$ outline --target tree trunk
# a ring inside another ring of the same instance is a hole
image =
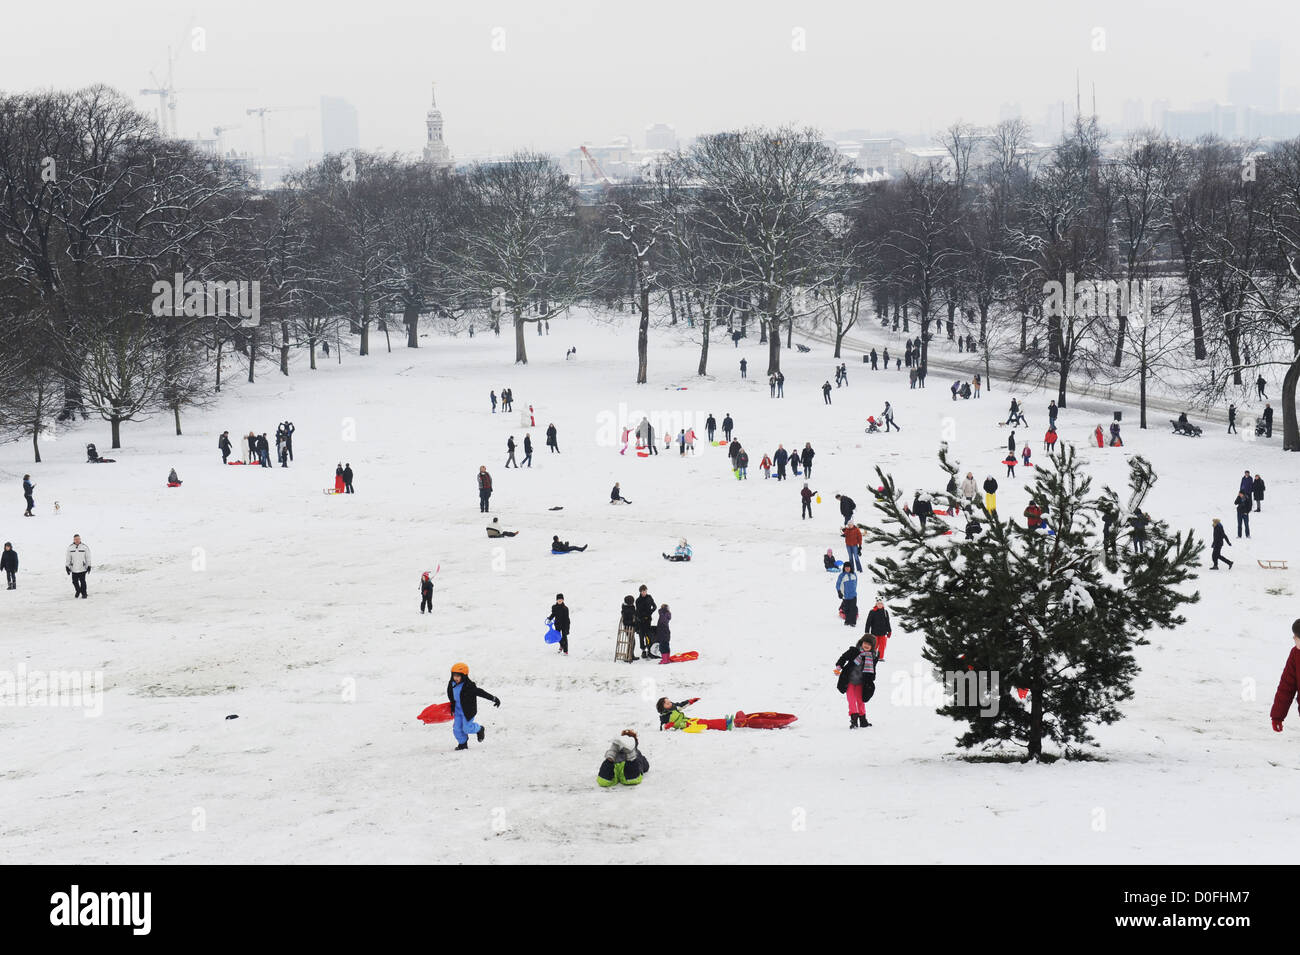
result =
[[[525,324],[521,310],[517,305],[514,311],[514,321],[516,345],[516,364],[527,364],[526,343],[525,345],[524,330]]]
[[[675,326],[677,323],[677,310],[673,291],[670,287],[668,290],[668,297],[670,308],[671,320],[669,324]]]
[[[1030,685],[1031,707],[1027,745],[1027,756],[1029,760],[1042,761],[1043,714],[1043,688],[1042,663],[1040,656],[1038,634],[1030,632],[1029,646],[1031,670]]]
[[[707,374],[707,367],[712,319],[707,308],[701,308],[702,341],[700,359],[697,374],[703,376]]]
[[[120,449],[121,445],[120,440],[120,431],[121,419],[117,417],[110,418],[111,432],[111,449]]]
[[[39,421],[37,425],[33,430],[32,437],[34,453],[34,462],[38,464],[41,463],[41,457],[39,447]]]
[[[256,341],[257,328],[253,327],[250,331],[248,342],[248,356],[249,360],[248,383],[254,383],[256,352],[257,354]]]
[[[282,340],[280,348],[280,370],[283,375],[289,376],[289,332],[287,320],[281,320],[281,328]]]
[[[1297,384],[1300,380],[1300,325],[1292,329],[1292,336],[1294,349],[1292,362],[1288,367],[1283,380],[1282,391],[1283,437],[1283,451],[1300,451],[1300,425],[1297,420],[1296,400]]]
[[[368,291],[363,293],[362,302],[362,315],[360,331],[360,350],[359,352],[361,356],[368,356],[369,352],[370,301]]]
[[[647,382],[648,344],[649,310],[650,291],[648,287],[643,287],[640,293],[639,307],[640,313],[640,318],[638,330],[638,361],[637,384],[643,384]]]
[[[1122,366],[1123,350],[1128,324],[1128,320],[1127,316],[1122,315],[1118,316],[1116,345],[1112,361],[1113,367],[1118,368]]]
[[[1188,284],[1189,306],[1192,320],[1194,355],[1195,360],[1203,360],[1207,357],[1207,353],[1202,315],[1200,295],[1196,283],[1189,278]]]
[[[947,303],[947,314],[946,325],[947,337],[949,341],[953,341],[955,337],[955,319],[956,301],[951,301]]]
[[[179,436],[182,435],[180,412],[180,403],[176,401],[173,405],[175,424],[175,434]]]
[[[221,389],[222,352],[223,342],[218,334],[216,353],[216,375],[215,390],[218,394]]]
[[[1019,353],[1024,354],[1027,350],[1027,341],[1028,311],[1022,308],[1020,316],[1020,330]],[[1050,336],[1050,326],[1049,328],[1049,338]]]
[[[311,370],[317,370],[316,357],[316,344],[314,339],[309,342],[309,366]]]
[[[979,306],[980,319],[979,330],[979,343],[982,347],[986,342],[988,313],[988,304],[982,301]]]
[[[792,347],[792,336],[794,320],[793,313],[787,321],[787,333],[786,348],[788,349]]]
[[[404,311],[404,320],[407,330],[407,348],[418,348],[418,312],[414,306],[408,304]]]
[[[391,339],[389,329],[389,324],[387,320],[381,318],[380,325],[385,335],[387,353],[391,354]]]

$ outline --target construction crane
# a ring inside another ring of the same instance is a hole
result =
[[[607,185],[613,184],[613,180],[605,174],[594,157],[584,144],[580,148],[583,155],[590,166],[597,181]]]
[[[239,124],[232,124],[230,125],[219,125],[213,127],[213,132],[216,138],[217,144],[217,151],[218,155],[224,155],[224,150],[222,142],[222,136],[225,131],[242,128]]]
[[[269,112],[280,112],[296,110],[306,110],[314,108],[307,106],[293,106],[289,107],[259,107],[246,109],[246,115],[258,115],[261,131],[261,153],[264,163],[267,158],[265,115]]]

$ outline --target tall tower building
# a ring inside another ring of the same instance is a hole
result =
[[[427,139],[423,154],[423,161],[435,168],[450,168],[453,163],[452,156],[443,138],[443,120],[441,111],[436,106],[436,88],[432,88],[432,104],[426,116]]]
[[[360,147],[357,109],[341,97],[321,96],[322,150],[326,154],[346,151]]]

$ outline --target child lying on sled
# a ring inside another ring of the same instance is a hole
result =
[[[718,730],[729,730],[733,728],[734,718],[732,714],[722,719],[704,719],[687,717],[683,708],[699,700],[694,698],[676,704],[665,696],[658,701],[657,708],[660,718],[661,730],[674,729],[690,732],[702,732],[707,729]]]

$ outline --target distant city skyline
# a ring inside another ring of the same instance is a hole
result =
[[[1247,0],[1229,10],[1202,0],[1176,4],[1103,2],[1058,10],[1015,0],[995,9],[955,3],[882,10],[826,4],[803,6],[757,0],[740,15],[731,6],[660,2],[657,18],[566,0],[416,7],[387,0],[358,5],[335,2],[262,4],[239,0],[192,12],[154,0],[122,0],[108,8],[78,0],[62,10],[56,27],[45,8],[24,5],[5,11],[11,41],[0,64],[0,90],[73,89],[99,81],[115,87],[153,116],[159,99],[138,92],[166,82],[170,46],[178,135],[209,140],[220,125],[225,148],[260,155],[260,122],[245,110],[264,106],[268,153],[296,157],[327,139],[319,103],[330,96],[355,109],[358,146],[419,157],[426,143],[430,83],[436,80],[448,147],[458,161],[530,148],[562,156],[584,142],[607,143],[622,135],[643,147],[647,130],[663,123],[681,144],[702,133],[756,124],[816,126],[830,136],[848,130],[930,136],[957,120],[990,125],[1016,110],[1041,129],[1063,101],[1072,115],[1076,74],[1088,113],[1095,82],[1099,116],[1117,134],[1140,114],[1151,123],[1155,109],[1184,111],[1236,97],[1270,109],[1300,106],[1300,77],[1291,48],[1300,10]]]

